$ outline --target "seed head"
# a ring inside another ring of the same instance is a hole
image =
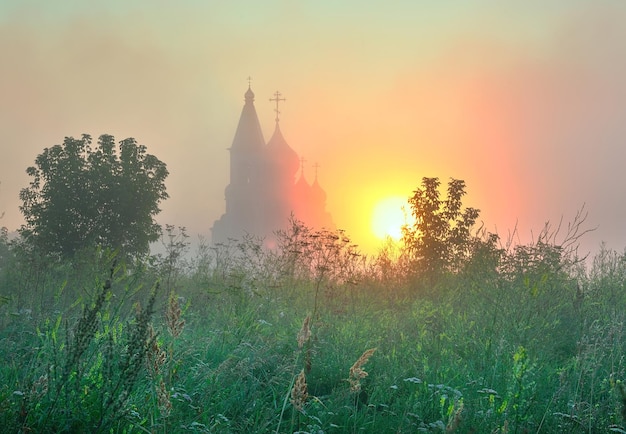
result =
[[[310,315],[307,315],[307,316],[304,320],[301,328],[297,336],[298,347],[301,349],[308,340],[309,340],[311,336],[310,321]]]
[[[362,369],[362,366],[366,364],[369,359],[373,354],[376,350],[376,348],[372,348],[365,351],[353,365],[350,369],[349,374],[349,378],[350,388],[351,392],[355,393],[359,393],[361,390],[361,380],[369,375],[368,373]]]
[[[308,390],[306,381],[306,377],[303,369],[297,377],[292,390],[291,395],[291,403],[297,411],[302,411],[303,407],[306,402],[308,398]]]

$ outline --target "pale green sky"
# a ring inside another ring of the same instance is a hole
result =
[[[278,88],[287,99],[282,110],[281,130],[292,147],[310,162],[320,162],[320,181],[328,193],[328,206],[337,224],[366,246],[370,211],[375,201],[387,195],[409,195],[424,176],[464,178],[468,187],[467,204],[480,208],[486,225],[505,234],[517,224],[523,237],[538,231],[546,220],[568,219],[586,202],[591,226],[600,226],[587,242],[594,247],[603,239],[620,251],[626,244],[626,173],[623,169],[626,129],[626,2],[616,0],[522,1],[225,1],[0,1],[0,150],[0,211],[7,211],[1,223],[14,230],[20,223],[18,192],[29,183],[24,171],[44,148],[61,142],[66,135],[113,133],[119,139],[132,136],[169,165],[169,199],[163,206],[160,222],[188,226],[190,233],[208,235],[212,223],[224,210],[224,189],[228,180],[228,154],[250,74],[266,139],[272,133],[274,113],[268,100]]]

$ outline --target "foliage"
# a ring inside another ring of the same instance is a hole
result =
[[[112,430],[126,410],[136,387],[141,380],[147,351],[152,339],[149,334],[149,323],[153,314],[156,291],[144,297],[138,297],[140,290],[128,288],[121,291],[119,287],[129,283],[128,277],[112,256],[106,259],[111,266],[107,277],[95,279],[96,288],[91,299],[76,301],[72,306],[66,306],[64,313],[52,312],[32,330],[33,347],[26,357],[32,357],[24,366],[26,378],[12,394],[11,400],[18,410],[11,425],[2,424],[7,428],[11,426],[14,431],[27,432],[31,431],[46,432],[74,431],[105,432]],[[22,356],[18,354],[7,354],[4,361],[10,364],[23,362]],[[27,314],[29,322],[33,311],[17,311],[17,321]],[[123,305],[135,297],[135,309],[128,309]],[[145,301],[145,307],[141,307],[140,300]],[[9,340],[9,346],[17,344]]]
[[[412,293],[413,269],[407,267],[401,254],[389,251],[370,259],[360,255],[344,232],[314,231],[295,221],[290,229],[277,235],[278,247],[268,251],[259,239],[249,237],[220,246],[202,246],[193,259],[188,257],[185,229],[169,227],[164,238],[166,254],[125,269],[123,258],[98,247],[66,262],[22,253],[20,244],[11,244],[10,264],[0,278],[0,425],[8,432],[253,432],[264,433],[421,432],[425,433],[626,432],[626,333],[626,254],[602,249],[587,270],[566,241],[548,227],[532,244],[502,247],[494,234],[478,233],[469,239],[463,263],[441,276],[426,295]],[[159,283],[164,291],[152,291]]]
[[[172,225],[166,224],[161,237],[161,243],[165,254],[159,253],[153,256],[152,260],[155,266],[161,271],[160,276],[162,283],[167,294],[171,294],[176,290],[175,283],[181,273],[185,272],[186,261],[185,256],[189,250],[188,236],[185,227],[180,227],[176,228]]]
[[[479,214],[479,210],[474,208],[462,208],[462,198],[465,194],[465,183],[461,180],[451,179],[448,185],[447,197],[442,199],[439,191],[440,181],[436,178],[426,178],[422,179],[422,187],[415,190],[408,201],[415,221],[412,225],[403,227],[403,242],[417,274],[433,278],[444,271],[458,271],[466,262],[470,253],[472,238],[471,230],[474,225]]]
[[[28,168],[27,173],[32,179],[29,186],[21,190],[20,197],[23,203],[20,207],[27,223],[20,229],[20,234],[41,252],[56,254],[66,258],[93,244],[121,251],[123,255],[132,256],[148,253],[149,242],[157,240],[161,229],[152,218],[159,212],[158,204],[168,197],[164,182],[168,174],[165,164],[154,156],[146,152],[146,147],[129,138],[121,141],[117,153],[113,136],[102,134],[93,150],[91,137],[85,134],[79,139],[66,137],[63,144],[44,149],[43,153],[37,156],[34,166]]]
[[[288,276],[292,279],[307,280],[312,281],[314,285],[314,297],[313,316],[317,315],[322,294],[328,305],[333,300],[338,300],[341,304],[351,292],[344,290],[356,284],[360,277],[360,271],[362,267],[362,257],[357,248],[345,234],[344,230],[312,230],[296,219],[292,218],[290,230],[277,232],[279,250],[276,254],[276,260],[282,275]]]
[[[10,254],[9,248],[8,231],[6,227],[0,227],[0,270],[1,272],[6,265]]]
[[[0,226],[0,270],[1,272],[7,262],[9,251],[8,244],[9,246],[8,234],[8,230],[5,226]],[[0,212],[0,221],[4,216],[4,212]]]

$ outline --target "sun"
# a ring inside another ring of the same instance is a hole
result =
[[[381,239],[386,239],[388,236],[394,240],[399,240],[402,236],[402,226],[409,223],[410,217],[409,206],[406,198],[398,196],[384,198],[377,202],[373,208],[371,225],[374,235]]]

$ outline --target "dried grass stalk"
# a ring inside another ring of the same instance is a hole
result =
[[[351,392],[355,393],[359,393],[361,390],[361,380],[368,376],[368,373],[361,368],[365,365],[369,359],[374,353],[376,351],[376,347],[365,351],[353,365],[350,369],[349,374],[349,378],[350,388]]]
[[[163,379],[161,379],[158,386],[157,393],[158,405],[162,415],[168,417],[172,409],[172,405],[170,399],[169,392],[168,392]]]
[[[48,388],[49,382],[47,373],[38,378],[33,384],[30,391],[30,398],[32,401],[36,401],[40,399],[48,393]]]
[[[292,389],[291,396],[291,403],[297,411],[302,411],[303,407],[308,399],[308,391],[305,373],[303,368],[297,378]]]
[[[311,319],[310,315],[307,315],[307,316],[304,320],[301,328],[297,336],[297,337],[298,346],[301,350],[304,345],[310,338],[311,337],[310,320]]]
[[[178,299],[173,293],[170,297],[166,312],[166,319],[168,330],[174,338],[178,337],[182,333],[185,324],[185,320],[181,318],[182,313]]]
[[[158,342],[157,334],[151,323],[148,330],[148,349],[147,356],[146,360],[151,373],[153,373],[155,376],[161,373],[161,369],[164,365],[166,361],[167,357],[166,353],[161,347]]]

